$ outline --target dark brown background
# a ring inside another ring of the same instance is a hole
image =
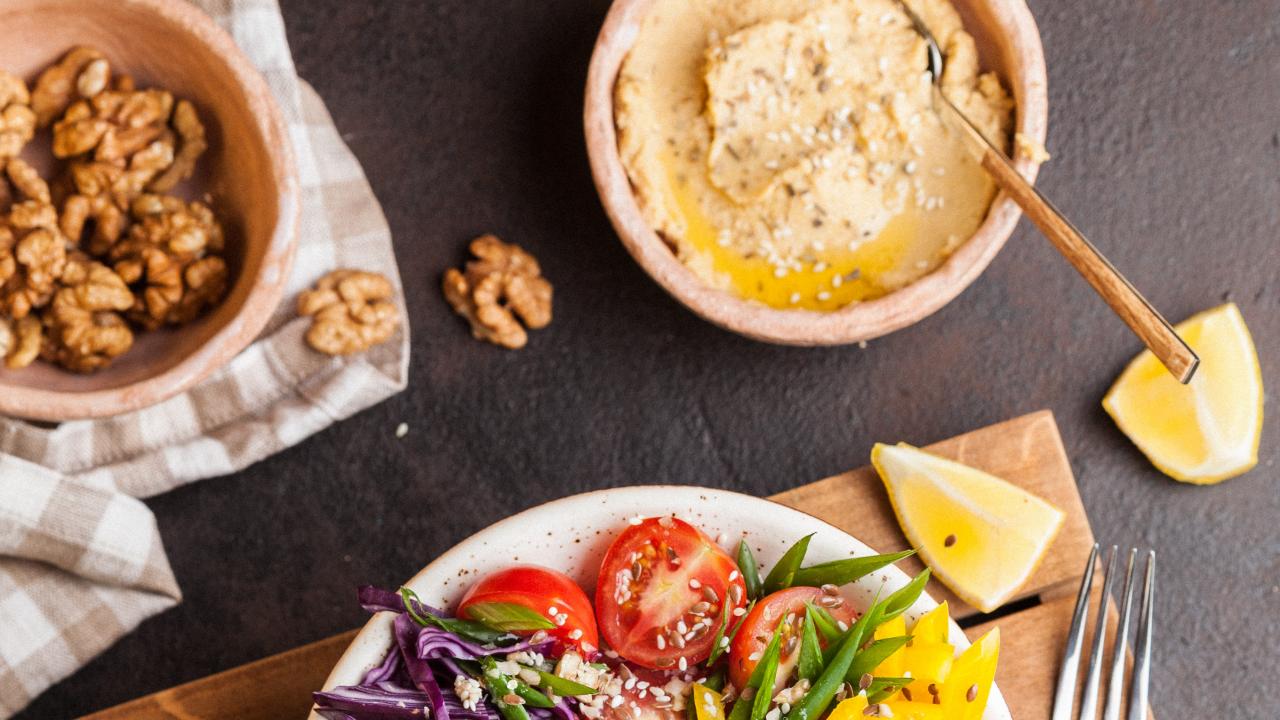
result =
[[[1097,535],[1104,541],[1155,547],[1161,552],[1154,699],[1164,718],[1225,717],[1275,720],[1280,708],[1280,497],[1274,468],[1280,422],[1267,425],[1258,469],[1213,489],[1180,485],[1155,472],[1103,414],[1098,401],[1138,343],[1025,222],[985,275],[938,315],[864,349],[789,349],[750,342],[707,325],[663,294],[626,255],[603,215],[589,179],[580,126],[581,87],[606,0],[410,1],[286,0],[285,17],[300,75],[317,86],[366,171],[389,217],[407,290],[414,340],[410,390],[241,474],[188,487],[152,501],[186,602],[152,621],[35,703],[21,718],[59,718],[90,711],[354,627],[363,620],[351,590],[359,582],[394,584],[467,535],[513,512],[550,498],[593,488],[652,482],[698,483],[768,494],[866,463],[873,441],[929,442],[1042,407],[1055,410]],[[1280,2],[1260,0],[1032,0],[1050,68],[1050,162],[1040,184],[1163,311],[1176,320],[1229,298],[1240,304],[1259,347],[1267,383],[1280,384]],[[462,260],[464,241],[485,230],[532,249],[557,287],[556,322],[517,354],[473,341],[439,296],[442,269]],[[400,421],[411,427],[404,440],[393,435]]]

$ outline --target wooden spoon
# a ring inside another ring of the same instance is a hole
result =
[[[903,0],[896,0],[928,45],[929,67],[938,104],[959,126],[979,157],[981,165],[995,181],[1022,209],[1059,251],[1176,378],[1184,384],[1190,381],[1199,365],[1199,358],[1167,321],[1141,294],[1061,212],[1019,173],[1009,158],[986,137],[941,91],[941,81],[944,59],[937,42],[923,22]]]

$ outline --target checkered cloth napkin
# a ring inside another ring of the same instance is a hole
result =
[[[298,251],[285,299],[258,340],[215,375],[188,392],[154,407],[112,419],[63,423],[53,429],[0,417],[0,718],[11,717],[47,687],[70,674],[149,617],[177,604],[182,599],[149,508],[140,500],[199,479],[231,473],[294,444],[324,428],[402,390],[407,383],[408,328],[384,345],[355,358],[335,359],[311,351],[303,340],[310,320],[296,318],[292,299],[330,269],[352,267],[380,272],[399,282],[388,225],[359,165],[341,139],[320,99],[295,73],[280,12],[275,0],[199,0],[198,4],[220,23],[262,72],[282,109],[297,158],[303,195]]]

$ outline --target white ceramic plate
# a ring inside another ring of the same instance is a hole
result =
[[[748,534],[759,560],[768,568],[801,536],[814,532],[807,554],[807,562],[820,562],[876,552],[838,528],[803,512],[752,496],[714,489],[680,486],[636,486],[575,495],[534,507],[488,527],[447,551],[406,583],[428,604],[451,609],[475,577],[520,562],[540,564],[567,573],[593,595],[596,574],[606,548],[629,518],[672,514],[693,523],[732,552],[742,534]],[[392,613],[380,613],[371,618],[350,645],[325,682],[324,689],[358,683],[367,671],[381,663],[391,645]],[[847,599],[860,611],[865,611],[878,591],[890,592],[905,585],[910,577],[892,565],[844,588]],[[998,689],[993,687],[983,720],[1010,720],[1009,710]],[[938,605],[925,594],[905,614],[910,623]],[[952,621],[949,640],[959,649],[970,646],[959,627]],[[323,720],[313,713],[310,720]]]

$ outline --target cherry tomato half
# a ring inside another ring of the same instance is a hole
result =
[[[464,596],[458,608],[458,616],[468,618],[467,607],[480,603],[494,602],[515,604],[529,608],[552,621],[557,627],[546,632],[557,642],[554,654],[558,656],[567,648],[575,648],[590,660],[599,649],[599,638],[592,607],[586,594],[571,578],[557,571],[535,565],[516,565],[487,575],[473,585]]]
[[[824,606],[838,622],[851,623],[856,619],[856,614],[841,595],[830,595],[818,588],[801,586],[784,589],[764,597],[747,615],[731,643],[729,655],[729,674],[735,687],[745,687],[750,676],[771,639],[776,628],[782,626],[781,647],[775,692],[781,690],[798,660],[800,641],[802,636],[806,602]]]
[[[708,658],[724,603],[729,603],[729,612],[745,604],[745,587],[732,558],[701,531],[686,522],[670,517],[650,518],[626,528],[612,543],[603,561],[596,588],[596,609],[601,633],[610,647],[625,659],[645,667],[661,669],[680,668],[682,658],[687,666]]]

